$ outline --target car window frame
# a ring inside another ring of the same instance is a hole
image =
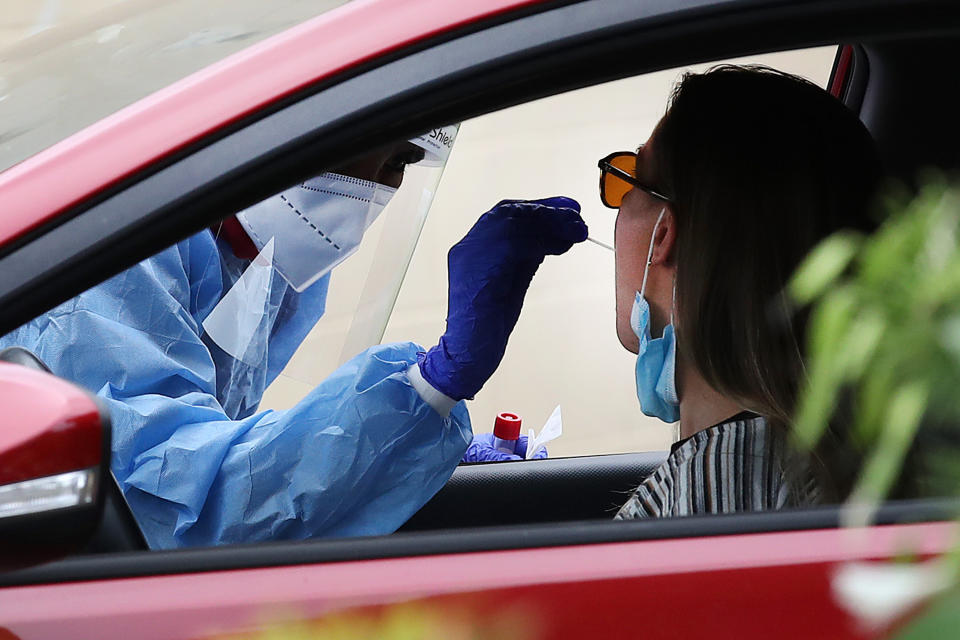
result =
[[[402,139],[440,123],[457,121],[544,96],[649,71],[758,52],[816,46],[870,33],[875,38],[904,29],[916,15],[914,3],[883,2],[872,31],[849,15],[826,27],[821,22],[836,9],[836,3],[783,4],[738,2],[665,14],[639,15],[641,8],[627,0],[589,0],[554,8],[410,50],[330,80],[225,132],[220,132],[130,178],[126,183],[81,204],[62,220],[0,257],[0,331],[4,332],[163,248],[250,204],[350,156],[351,150],[385,139]],[[261,566],[597,542],[819,528],[840,526],[840,513],[835,507],[759,514],[738,514],[626,523],[597,522],[505,527],[467,531],[405,534],[377,538],[329,540],[77,558],[0,577],[2,585]],[[877,522],[944,518],[954,501],[882,506]],[[776,32],[778,28],[792,28],[790,36],[762,35],[752,42],[749,34]],[[942,14],[927,28],[941,28],[945,19]],[[63,255],[63,261],[51,266],[49,255]],[[953,20],[960,20],[960,8],[951,7]]]

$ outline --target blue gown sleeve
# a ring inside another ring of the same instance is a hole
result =
[[[112,469],[152,549],[315,537],[387,534],[403,523],[445,484],[472,439],[469,417],[462,401],[444,418],[422,399],[404,373],[422,349],[412,342],[375,346],[351,359],[288,411],[265,410],[235,421],[227,416],[216,397],[216,369],[188,302],[205,296],[188,277],[182,247],[174,247],[96,287],[0,339],[0,346],[19,345],[35,351],[57,374],[80,383],[106,399],[114,427]]]

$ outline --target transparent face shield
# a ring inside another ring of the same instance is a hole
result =
[[[362,156],[359,160],[296,185],[243,211],[216,229],[221,264],[210,264],[209,269],[219,269],[224,295],[203,322],[204,340],[249,369],[264,369],[267,383],[279,376],[263,407],[281,408],[292,405],[344,362],[381,340],[456,136],[457,126],[448,126]],[[224,381],[223,385],[240,384],[239,380]],[[218,387],[221,367],[218,361]]]

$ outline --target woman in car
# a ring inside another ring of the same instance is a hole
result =
[[[636,366],[637,392],[643,412],[669,422],[679,421],[680,437],[666,461],[633,492],[616,517],[627,518],[765,510],[832,500],[844,492],[845,481],[819,456],[803,456],[791,451],[789,430],[804,370],[805,316],[792,310],[784,295],[785,283],[810,249],[832,232],[846,228],[868,231],[874,227],[870,204],[881,173],[875,146],[866,128],[843,104],[809,81],[761,67],[720,66],[704,74],[685,76],[674,90],[665,116],[639,151],[615,153],[601,161],[601,198],[606,206],[619,209],[616,227],[616,276],[617,334],[624,347],[638,354]]]

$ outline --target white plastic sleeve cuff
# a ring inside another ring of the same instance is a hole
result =
[[[452,409],[459,402],[444,394],[432,386],[421,374],[418,363],[414,362],[406,371],[407,376],[411,384],[423,400],[428,404],[439,414],[444,418],[448,417]]]

